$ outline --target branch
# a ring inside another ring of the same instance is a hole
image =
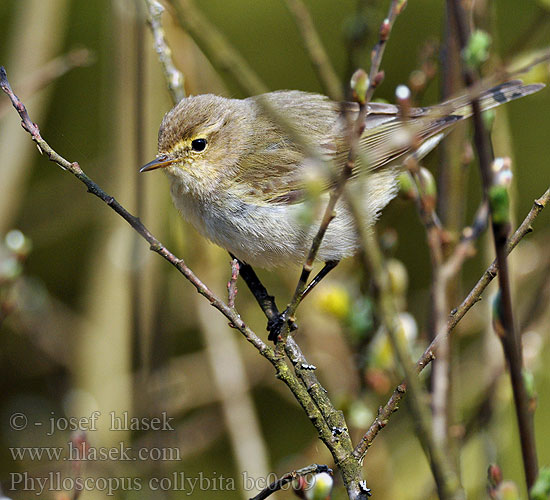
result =
[[[510,226],[509,219],[508,194],[505,187],[497,184],[492,168],[492,153],[481,113],[481,109],[478,99],[472,99],[472,105],[475,143],[479,159],[479,164],[485,198],[489,196],[494,243],[499,271],[498,278],[499,282],[501,311],[497,315],[503,331],[498,332],[509,367],[519,430],[525,476],[528,492],[534,484],[538,475],[538,463],[534,430],[533,416],[530,410],[529,399],[523,376],[523,362],[521,341],[517,334],[514,321],[510,282],[507,259],[506,244]],[[452,0],[452,5],[459,43],[462,51],[466,48],[469,36],[466,18],[458,0]],[[499,215],[496,211],[496,200],[493,196],[494,188],[499,189],[506,197],[505,214]],[[463,74],[466,85],[471,87],[478,79],[476,73],[464,64]]]
[[[277,491],[281,490],[285,485],[297,478],[312,474],[327,473],[332,474],[332,470],[328,466],[324,465],[313,464],[303,468],[295,470],[285,474],[269,485],[257,495],[251,498],[250,500],[264,500]]]
[[[180,26],[187,31],[200,48],[207,56],[214,66],[222,72],[230,74],[244,93],[251,95],[266,93],[267,88],[247,62],[233,47],[229,42],[196,7],[191,0],[167,0],[175,12]]]
[[[237,281],[239,274],[240,268],[239,261],[234,258],[231,262],[231,277],[227,285],[228,291],[228,306],[234,309],[235,305],[235,299],[238,291],[237,288]]]
[[[172,52],[166,41],[164,29],[162,25],[162,15],[165,10],[163,6],[156,0],[145,0],[149,15],[148,20],[154,39],[155,49],[159,60],[162,66],[166,82],[174,104],[178,103],[182,99],[186,96],[184,85],[185,81],[183,73],[176,68],[172,58]]]
[[[354,450],[354,455],[359,458],[364,457],[378,434],[387,424],[393,413],[397,410],[400,403],[407,390],[406,384],[403,382],[398,385],[385,405],[379,409],[377,416]],[[451,312],[448,321],[445,336],[449,335],[466,313],[480,300],[482,294],[492,280],[497,276],[498,270],[495,260],[485,272],[461,304]],[[507,256],[515,248],[525,235],[532,231],[532,225],[535,219],[550,201],[550,186],[543,195],[535,201],[529,213],[513,235],[508,241],[506,248]],[[434,358],[443,336],[438,336],[430,344],[416,363],[416,370],[419,374]]]
[[[323,87],[325,93],[332,99],[336,101],[343,101],[343,96],[342,87],[323,45],[321,40],[316,30],[310,13],[302,0],[286,0],[287,7],[293,16],[312,64]]]
[[[105,192],[84,173],[77,162],[70,162],[55,152],[41,136],[38,126],[32,122],[23,103],[13,92],[9,84],[5,69],[0,66],[0,88],[7,94],[22,120],[21,125],[31,136],[32,140],[36,143],[41,154],[45,154],[53,162],[79,179],[87,188],[89,192],[99,198],[118,214],[149,243],[151,250],[157,253],[171,264],[196,288],[197,292],[207,298],[211,305],[220,311],[230,322],[275,368],[277,377],[287,385],[318,432],[319,436],[334,456],[336,463],[349,470],[353,469],[353,464],[348,464],[350,455],[338,440],[334,440],[333,432],[326,423],[319,409],[312,400],[307,390],[290,370],[284,359],[277,355],[273,349],[267,345],[245,324],[236,311],[219,298],[201,281],[185,263],[183,259],[178,258],[172,253],[156,238],[149,231],[140,220],[129,212],[113,197]]]
[[[490,282],[497,276],[498,270],[496,259],[485,272],[467,296],[459,306],[452,311],[449,317],[447,328],[449,333],[452,330],[470,309],[481,299],[481,295]],[[510,254],[512,250],[516,247],[524,236],[533,230],[532,225],[535,219],[550,201],[550,186],[541,197],[535,200],[533,205],[529,213],[507,243],[506,248],[506,255]],[[429,347],[434,347],[437,343],[438,339],[435,339]]]
[[[446,331],[446,318],[448,307],[448,298],[447,294],[449,281],[454,275],[443,272],[444,260],[444,231],[435,212],[435,180],[429,171],[419,166],[416,158],[412,154],[407,166],[412,175],[417,187],[418,212],[425,229],[427,243],[429,251],[432,272],[431,281],[431,302],[430,339],[435,338]],[[450,347],[447,337],[444,336],[439,348],[438,357],[433,369],[431,406],[432,410],[432,432],[434,441],[439,443],[444,447],[448,447],[449,436],[448,409],[448,400],[451,387],[450,376]],[[418,138],[413,138],[413,142],[419,143]],[[449,460],[449,466],[453,467],[453,462]]]
[[[379,39],[371,54],[371,66],[369,76],[369,88],[367,92],[366,101],[370,101],[376,89],[382,81],[385,73],[380,72],[380,67],[385,48],[395,21],[398,15],[403,11],[407,4],[407,0],[392,0],[387,16],[384,20],[380,28],[379,35]]]

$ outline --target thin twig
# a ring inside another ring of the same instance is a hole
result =
[[[155,49],[159,60],[162,66],[166,82],[174,104],[178,103],[182,99],[186,96],[184,85],[185,81],[183,73],[176,68],[172,58],[172,52],[166,41],[165,35],[165,31],[162,24],[162,15],[165,10],[163,6],[156,0],[145,0],[149,15],[148,21],[154,38]]]
[[[209,59],[221,72],[230,74],[244,93],[251,95],[262,94],[268,90],[266,86],[242,56],[234,49],[225,36],[221,34],[197,8],[191,0],[168,0],[180,25],[186,30]]]
[[[36,92],[45,87],[54,80],[75,68],[88,66],[92,63],[94,58],[92,53],[86,47],[72,50],[66,54],[57,57],[51,60],[29,75],[20,85],[21,91],[21,95],[26,96],[32,95]],[[0,118],[9,108],[9,103],[6,101],[0,103]]]
[[[517,334],[514,321],[506,247],[507,236],[509,231],[509,221],[497,220],[491,212],[494,244],[496,253],[496,259],[499,269],[498,279],[501,296],[502,312],[500,319],[503,331],[499,336],[501,340],[510,371],[511,381],[514,396],[516,416],[518,423],[525,476],[528,492],[534,484],[538,475],[538,463],[535,440],[533,416],[530,410],[529,399],[523,376],[523,363],[521,342]],[[481,113],[480,105],[478,99],[473,99],[472,104],[474,128],[474,139],[479,159],[479,163],[485,198],[494,184],[491,168],[492,159],[491,148]],[[459,43],[462,50],[467,46],[469,36],[464,13],[458,0],[453,0],[452,5]],[[470,86],[479,79],[473,70],[465,67],[463,73],[465,84]]]
[[[360,212],[357,201],[347,193],[346,201],[355,220],[362,244],[362,250],[361,255],[364,267],[368,269],[375,285],[378,313],[387,333],[399,367],[403,370],[406,382],[402,383],[396,390],[391,400],[392,409],[388,413],[383,413],[385,409],[381,409],[374,423],[365,434],[354,450],[354,455],[358,460],[362,461],[371,442],[370,433],[374,425],[375,433],[385,426],[391,414],[397,407],[397,403],[402,397],[407,387],[410,394],[410,408],[413,415],[419,439],[426,448],[432,471],[438,490],[441,499],[458,499],[464,496],[457,476],[449,465],[447,455],[441,443],[436,442],[431,433],[428,420],[424,394],[408,351],[401,338],[400,325],[391,289],[389,276],[382,253],[373,231],[365,228],[360,218]]]
[[[395,21],[399,14],[403,11],[407,4],[407,0],[392,0],[388,13],[381,26],[379,32],[379,39],[371,54],[371,66],[369,76],[369,86],[366,97],[366,101],[369,102],[372,98],[375,91],[382,81],[385,73],[379,71],[385,49],[388,40]]]
[[[417,191],[416,199],[420,218],[425,228],[427,244],[429,250],[432,273],[431,298],[432,305],[431,332],[430,338],[434,338],[446,330],[447,292],[448,279],[442,272],[444,249],[444,231],[435,212],[435,200],[432,191],[435,187],[435,181],[425,176],[430,175],[428,171],[423,172],[415,155],[411,154],[407,159],[405,164],[416,185]],[[447,406],[450,383],[449,376],[449,365],[450,347],[445,336],[439,347],[437,363],[434,367],[433,375],[432,408],[433,419],[432,424],[433,443],[442,448],[446,447],[448,442],[448,411]],[[412,152],[415,152],[415,145],[420,143],[420,139],[409,126],[409,116],[412,105],[410,92],[407,87],[401,86],[398,92],[398,102],[405,129],[410,132]],[[431,441],[426,444],[429,451],[432,445]],[[452,462],[448,460],[448,467],[453,468]],[[434,186],[427,186],[429,181]],[[436,456],[441,454],[436,451]],[[422,395],[413,394],[417,397]],[[417,406],[422,407],[420,402]]]
[[[444,335],[438,351],[437,363],[435,363],[433,371],[432,409],[433,415],[433,438],[448,448],[449,438],[449,421],[448,396],[451,388],[450,373],[451,346],[448,337]],[[434,264],[436,260],[432,255],[432,314],[432,339],[446,332],[446,315],[448,310],[447,293],[449,280],[442,271],[443,264],[441,260]],[[442,253],[443,249],[440,245],[438,250]],[[450,461],[451,467],[454,462]]]
[[[332,470],[326,465],[313,464],[303,468],[292,471],[285,474],[269,485],[257,495],[251,498],[250,500],[264,500],[277,491],[281,490],[285,485],[297,478],[306,476],[312,474],[327,473],[332,474]]]
[[[293,317],[302,297],[311,273],[317,254],[330,223],[334,219],[336,204],[342,195],[346,184],[352,174],[360,138],[363,132],[366,115],[368,110],[367,106],[375,90],[382,80],[384,75],[379,71],[385,46],[396,18],[402,11],[406,5],[406,0],[392,0],[388,16],[383,22],[379,30],[380,38],[372,53],[372,61],[366,94],[360,99],[358,116],[351,126],[349,137],[350,147],[347,159],[329,196],[329,200],[325,210],[318,230],[314,238],[293,296],[284,313],[284,322],[279,334],[284,343],[289,333],[288,320],[294,321]]]
[[[446,315],[448,310],[447,297],[447,289],[449,281],[452,276],[443,272],[444,259],[443,258],[444,250],[443,231],[440,227],[435,211],[434,203],[426,200],[427,195],[420,176],[416,171],[413,176],[417,184],[420,200],[419,205],[420,217],[424,224],[429,252],[432,272],[431,296],[432,310],[430,338],[434,338],[446,331]],[[433,416],[432,427],[433,439],[446,448],[449,440],[448,431],[448,395],[450,388],[450,381],[449,377],[450,369],[450,347],[448,339],[445,335],[439,347],[437,361],[434,366],[432,384],[432,412]]]
[[[350,477],[356,477],[358,473],[355,462],[349,451],[342,446],[341,441],[334,439],[333,432],[326,423],[319,409],[302,383],[293,375],[285,361],[269,346],[264,343],[244,322],[235,310],[231,308],[211,291],[194,273],[185,263],[183,259],[178,258],[165,247],[143,224],[140,220],[129,212],[117,201],[103,190],[84,173],[77,162],[70,162],[54,151],[41,136],[38,126],[32,122],[24,105],[12,91],[4,68],[0,66],[0,87],[10,98],[22,121],[22,127],[30,134],[33,141],[37,144],[39,151],[63,169],[69,172],[79,179],[87,188],[89,192],[102,200],[120,216],[149,243],[151,250],[157,253],[171,264],[196,288],[197,292],[207,298],[211,305],[220,311],[230,322],[275,368],[277,377],[287,385],[316,429],[321,439],[330,450],[337,464],[341,466],[344,480],[350,482]]]
[[[239,274],[239,270],[240,268],[238,260],[234,258],[231,262],[231,277],[227,285],[228,291],[228,306],[234,309],[235,305],[235,300],[237,293],[237,281]]]
[[[485,272],[467,296],[457,308],[453,309],[449,317],[447,325],[448,333],[452,330],[470,309],[481,299],[481,295],[490,282],[497,276],[498,268],[496,259]],[[525,235],[532,231],[532,224],[535,219],[550,201],[550,187],[540,198],[535,200],[533,205],[529,213],[509,240],[506,246],[506,255],[508,255],[518,244]],[[430,347],[435,346],[438,339],[434,339]]]
[[[302,0],[286,0],[286,4],[289,10],[292,14],[295,22],[299,30],[305,47],[308,53],[311,62],[323,87],[325,93],[332,99],[336,101],[343,101],[343,95],[342,86],[327,54],[314,24],[310,13]]]
[[[385,405],[379,409],[378,414],[354,450],[354,455],[359,458],[363,458],[381,429],[386,426],[393,413],[397,410],[400,403],[407,390],[406,384],[403,382],[398,385]],[[482,294],[492,280],[497,276],[498,270],[495,260],[485,272],[461,304],[451,312],[447,324],[447,330],[445,335],[449,335],[456,326],[471,308],[480,300]],[[543,195],[535,201],[529,213],[508,241],[506,248],[507,256],[515,248],[525,235],[532,231],[532,225],[535,219],[550,201],[550,186]],[[416,363],[416,369],[419,373],[432,362],[443,336],[437,336],[430,344]]]

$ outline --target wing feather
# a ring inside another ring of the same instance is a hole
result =
[[[364,132],[359,141],[359,153],[354,174],[402,164],[405,158],[414,152],[410,144],[423,143],[436,136],[443,137],[455,123],[471,115],[471,96],[466,94],[431,107],[413,108],[405,121],[399,114],[399,107],[389,104],[369,103]],[[287,204],[302,201],[306,191],[308,167],[312,162],[282,129],[258,105],[255,119],[262,132],[251,139],[251,148],[241,159],[234,181],[234,187],[244,197],[256,203],[271,204]],[[264,95],[272,105],[284,111],[285,115],[297,130],[308,136],[321,153],[336,170],[345,164],[349,152],[340,105],[323,96],[296,91],[282,91]],[[544,85],[524,85],[519,79],[501,84],[482,93],[478,98],[483,111],[540,90]],[[358,105],[348,102],[346,109],[352,113],[351,120],[355,119],[358,112]],[[323,189],[328,190],[331,186],[331,182],[322,170],[318,172],[324,176]],[[422,149],[422,155],[427,154],[440,140],[433,140],[431,145]]]

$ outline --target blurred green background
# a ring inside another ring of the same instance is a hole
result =
[[[250,498],[256,491],[242,491],[272,472],[279,474],[314,462],[332,464],[308,419],[266,363],[174,269],[148,250],[122,219],[86,192],[81,183],[39,155],[5,96],[0,97],[0,309],[0,483],[7,498],[29,498],[40,488],[21,481],[59,472],[62,477],[133,478],[134,483],[112,483],[114,498],[180,498],[192,493],[203,498]],[[144,18],[144,3],[129,0],[5,0],[0,3],[0,62],[45,138],[64,158],[79,162],[84,171],[134,213],[222,297],[230,272],[228,254],[204,241],[173,209],[166,179],[160,174],[138,175],[138,168],[155,156],[158,124],[172,105]],[[336,404],[345,411],[356,440],[399,380],[383,342],[367,342],[375,334],[369,323],[369,301],[361,297],[356,261],[349,259],[300,307],[298,340]],[[489,291],[464,320],[455,336],[453,409],[463,482],[471,498],[484,497],[487,464],[499,462],[507,479],[523,482],[511,396],[500,349],[489,324]],[[196,5],[230,40],[270,89],[322,91],[285,3],[279,0],[204,0]],[[533,371],[539,396],[536,421],[540,464],[550,464],[550,436],[545,427],[550,415],[549,329],[550,213],[543,213],[512,259],[518,319],[524,337],[526,364]],[[514,218],[519,222],[550,183],[550,92],[546,90],[498,110],[493,137],[496,154],[514,158]],[[371,447],[364,464],[365,476],[377,499],[434,498],[432,479],[405,404]],[[387,0],[308,0],[307,4],[339,77],[345,82],[357,65],[369,68],[369,53],[388,8]],[[397,199],[385,210],[377,230],[388,241],[398,238],[387,252],[405,266],[409,284],[403,290],[403,305],[415,318],[419,336],[410,341],[415,354],[425,347],[430,297],[430,266],[424,231],[413,202]],[[545,0],[476,1],[474,22],[493,36],[492,56],[483,69],[487,75],[499,63],[525,57],[550,44],[550,7]],[[397,20],[382,65],[387,78],[375,96],[392,101],[395,85],[408,82],[428,42],[438,48],[444,28],[444,1],[413,0]],[[45,457],[14,458],[12,449],[26,447],[62,447],[79,438],[64,426],[68,417],[89,417],[94,410],[102,413],[96,431],[87,434],[90,445],[179,452],[178,460],[151,459],[74,462]],[[178,67],[185,73],[187,92],[245,97],[231,78],[217,72],[167,12],[163,20]],[[109,412],[133,417],[171,416],[174,431],[113,431]],[[490,240],[482,237],[476,257],[468,261],[455,292],[460,301],[493,258]],[[259,273],[281,306],[289,300],[299,274],[297,269]],[[266,322],[241,282],[236,305],[246,322],[263,335]],[[465,210],[469,221],[480,199],[480,184],[475,162],[468,169]],[[440,78],[436,74],[418,104],[430,105],[440,100]],[[71,489],[49,482],[44,498],[72,498]],[[174,483],[174,472],[191,479],[203,478],[203,492],[187,483]],[[15,431],[9,418],[19,412],[29,420],[25,430]],[[548,81],[549,67],[543,65],[526,77],[531,80]],[[424,162],[437,176],[443,166],[438,152]],[[150,478],[167,478],[167,491],[150,491]],[[105,481],[82,498],[106,498]],[[358,45],[350,59],[352,37]],[[282,492],[278,498],[292,498],[291,492]],[[344,498],[341,486],[333,497]],[[49,433],[51,421],[59,426]]]

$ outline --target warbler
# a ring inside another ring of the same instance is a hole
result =
[[[342,105],[318,94],[296,91],[276,91],[247,99],[230,99],[208,94],[184,98],[164,117],[158,132],[158,157],[141,168],[141,172],[162,168],[170,178],[172,199],[179,211],[200,233],[245,263],[261,267],[288,266],[304,262],[320,223],[321,213],[309,223],[304,223],[303,210],[307,202],[312,173],[321,179],[320,200],[328,199],[331,182],[316,165],[320,159],[311,158],[307,147],[292,136],[295,129],[337,172],[347,161],[350,147],[349,126],[358,116],[359,105],[349,103],[347,120]],[[464,95],[431,107],[411,108],[404,117],[399,107],[391,104],[368,103],[362,132],[358,142],[358,154],[350,184],[359,182],[361,172],[370,171],[362,193],[362,216],[372,225],[381,211],[398,193],[397,179],[408,156],[416,155],[420,158],[429,152],[457,122],[471,116],[470,95]],[[354,220],[344,202],[339,201],[316,257],[330,266],[357,251],[359,246]],[[515,79],[479,94],[480,109],[485,110],[541,90],[542,84],[526,85]],[[269,108],[281,114],[290,129],[270,113]]]

